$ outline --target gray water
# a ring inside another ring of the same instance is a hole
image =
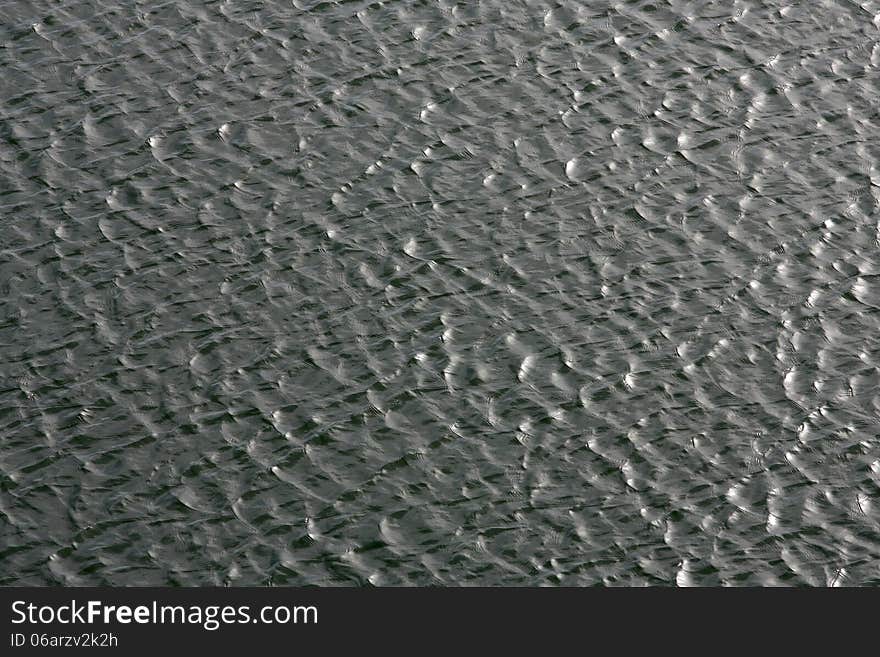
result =
[[[353,585],[880,585],[880,212],[880,1],[724,1],[228,1],[11,0],[0,9],[0,584]]]

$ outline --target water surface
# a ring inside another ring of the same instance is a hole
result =
[[[0,584],[553,585],[880,585],[880,253],[880,113],[880,1],[566,2],[483,0],[479,2],[14,0],[0,11]]]

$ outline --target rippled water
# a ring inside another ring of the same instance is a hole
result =
[[[2,584],[306,584],[451,585],[880,584],[880,223],[880,1],[718,1],[233,1],[14,0],[0,5],[0,551]]]

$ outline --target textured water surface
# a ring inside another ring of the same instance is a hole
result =
[[[880,585],[880,1],[619,1],[228,1],[11,0],[0,9],[0,584],[639,585]]]

